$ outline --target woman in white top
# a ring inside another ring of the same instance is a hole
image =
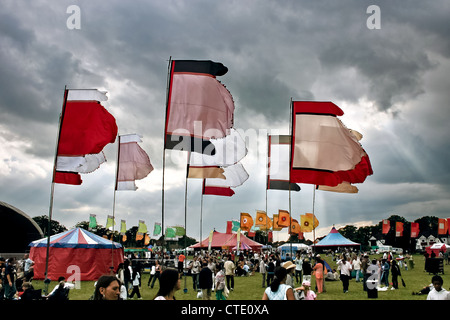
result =
[[[285,284],[287,276],[287,271],[285,268],[278,266],[275,270],[274,274],[274,278],[270,286],[266,288],[262,300],[295,300],[293,290],[291,286]]]
[[[343,291],[344,293],[348,292],[349,282],[349,281],[351,277],[352,264],[348,261],[346,260],[345,256],[341,256],[341,258],[337,263],[340,269],[340,278],[343,284]]]
[[[161,274],[160,279],[160,287],[158,292],[154,300],[176,300],[174,295],[176,291],[180,289],[181,285],[180,284],[180,275],[177,269],[169,268],[164,270]]]

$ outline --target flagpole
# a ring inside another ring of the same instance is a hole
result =
[[[170,89],[169,91],[170,83],[170,78],[172,62],[171,55],[169,58],[168,69],[166,89],[166,99],[165,122],[164,137],[163,139],[164,143],[163,147],[162,172],[162,204],[161,209],[162,207],[161,216],[161,227],[162,245],[163,249],[165,245],[164,224],[164,213],[165,207],[164,209],[165,199],[165,158],[166,137],[167,127],[167,119],[168,113],[167,115],[169,105],[169,101]],[[162,263],[164,260],[164,256],[163,254],[163,258]]]
[[[267,134],[268,156],[266,160],[266,181],[265,200],[265,206],[266,218],[268,218],[268,190],[269,178],[268,174],[269,166],[269,160],[270,146],[269,135],[267,131],[266,136]],[[267,231],[267,240],[266,244],[267,248],[269,244],[269,232]],[[267,229],[267,219],[266,220],[266,231]]]
[[[113,207],[112,214],[113,218],[112,233],[112,239],[115,239],[114,238],[115,212],[116,196],[116,194],[118,183],[119,162],[120,160],[120,136],[118,133],[117,138],[118,143],[117,152],[116,173],[114,190],[113,199]],[[112,240],[111,257],[111,268],[113,271],[114,267],[114,241]]]
[[[313,217],[313,255],[314,257],[315,249],[315,219],[316,221],[315,214],[315,195],[316,185],[313,185],[313,205],[312,209]]]
[[[185,195],[184,210],[185,212],[184,216],[185,220],[185,257],[187,257],[187,248],[186,250],[187,244],[187,197],[188,179],[189,171],[190,155],[190,151],[188,151],[187,156],[187,164],[186,168],[187,168],[186,172],[185,181]],[[185,275],[185,284],[184,293],[187,293],[187,278]]]
[[[291,182],[290,180],[291,162],[292,136],[293,138],[292,129],[292,98],[291,96],[290,103],[290,113],[289,130],[291,134],[290,152],[289,163],[290,161],[289,168],[289,214],[290,218],[289,235],[290,249],[291,255],[291,259],[292,257],[292,246],[291,233],[290,235],[291,229],[292,220],[291,209]]]
[[[46,259],[45,270],[45,279],[44,281],[45,285],[44,290],[45,294],[48,294],[48,275],[49,253],[50,244],[51,228],[51,224],[53,212],[54,195],[55,177],[57,162],[58,147],[59,145],[62,126],[62,122],[64,117],[66,103],[68,94],[67,85],[64,88],[64,95],[62,109],[59,119],[57,135],[57,139],[55,149],[54,164],[53,168],[51,188],[49,210],[47,233]]]

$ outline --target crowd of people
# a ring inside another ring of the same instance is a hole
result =
[[[348,293],[350,280],[354,278],[357,283],[362,282],[362,290],[367,291],[375,288],[379,291],[399,289],[399,277],[403,283],[402,270],[414,269],[414,261],[411,255],[395,257],[389,252],[376,259],[370,259],[368,254],[348,250],[330,251],[325,253],[337,266],[333,270],[320,254],[314,254],[310,251],[297,251],[294,256],[286,255],[282,261],[279,253],[270,251],[261,252],[243,251],[239,253],[215,250],[196,252],[190,260],[183,253],[159,255],[156,253],[147,284],[152,289],[158,281],[159,290],[153,298],[157,300],[175,300],[175,292],[181,289],[180,281],[184,276],[191,276],[193,289],[197,294],[197,298],[210,300],[214,291],[216,300],[226,300],[230,291],[234,290],[234,278],[258,275],[261,277],[261,287],[265,289],[262,298],[264,300],[315,300],[326,291],[326,281],[341,281],[343,294]],[[51,292],[45,296],[41,294],[41,290],[34,290],[32,283],[34,263],[27,255],[17,262],[12,258],[7,260],[0,258],[1,282],[0,299],[35,299],[38,293],[41,299],[67,300],[70,290],[74,288],[74,283],[68,283],[64,277],[60,277],[57,284]],[[116,270],[111,270],[110,274],[101,277],[96,281],[91,300],[113,300],[142,299],[141,293],[143,265],[140,260],[126,257]],[[450,294],[442,287],[443,279],[436,275],[429,284],[413,294],[427,294],[427,299],[450,299]],[[173,260],[173,264],[168,267],[167,260]],[[310,287],[313,279],[316,287]]]

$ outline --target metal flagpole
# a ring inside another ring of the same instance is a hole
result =
[[[292,246],[291,233],[290,235],[291,229],[292,220],[291,207],[291,183],[290,179],[291,161],[291,151],[290,149],[289,159],[289,212],[290,220],[289,233],[288,231],[290,244],[291,259],[292,257]],[[293,138],[292,130],[293,126],[292,125],[292,98],[291,96],[290,103],[290,113],[289,130],[291,134],[291,139],[290,148],[291,150],[292,142],[292,136]]]
[[[184,204],[185,218],[185,257],[187,257],[187,248],[186,250],[187,244],[187,198],[188,178],[189,171],[190,155],[190,151],[188,151],[187,160],[187,167],[185,179],[185,200]],[[184,293],[186,293],[188,292],[187,285],[187,276],[185,276],[185,281]]]
[[[267,248],[269,244],[269,233],[267,229],[268,208],[268,200],[269,174],[268,176],[269,168],[269,159],[270,145],[269,136],[267,132],[266,136],[267,135],[268,152],[268,156],[266,160],[266,183],[265,198],[265,202],[266,222],[267,240],[266,244]]]
[[[47,233],[47,240],[46,255],[45,276],[44,285],[45,283],[44,291],[47,296],[48,292],[48,275],[49,253],[50,244],[51,228],[51,224],[53,212],[54,193],[55,177],[57,162],[57,157],[61,131],[62,127],[62,123],[64,116],[68,93],[67,86],[65,86],[64,91],[64,98],[63,100],[62,111],[59,118],[57,140],[55,150],[54,162],[52,179],[51,188],[49,210],[48,222]]]
[[[171,77],[170,76],[171,72],[172,60],[170,55],[168,66],[168,69],[166,89],[166,104],[164,132],[164,140],[163,138],[164,143],[163,147],[162,172],[162,199],[161,210],[162,208],[161,215],[161,227],[162,247],[164,248],[165,244],[164,223],[164,215],[165,193],[164,189],[165,183],[165,155],[166,139],[168,110],[169,105],[170,89],[170,81]],[[164,260],[164,255],[162,255],[162,263]]]
[[[312,209],[313,219],[313,252],[313,257],[315,253],[315,218],[315,193],[316,187],[317,186],[313,185],[313,205]]]
[[[114,240],[113,242],[114,237],[115,211],[116,198],[116,194],[118,183],[119,162],[120,160],[120,135],[118,134],[117,138],[118,142],[117,153],[116,172],[116,176],[114,189],[113,204],[112,216],[113,216],[112,236],[112,240],[111,245],[112,245],[111,250],[111,271],[113,271],[114,267]]]

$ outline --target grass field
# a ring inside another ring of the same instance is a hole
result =
[[[412,295],[412,291],[417,291],[431,282],[432,275],[424,271],[424,258],[420,255],[414,255],[415,267],[411,270],[401,270],[403,278],[406,283],[406,287],[403,287],[399,278],[399,289],[395,290],[379,291],[377,300],[426,300],[426,296],[422,296]],[[368,298],[367,292],[363,291],[362,282],[358,283],[353,278],[350,282],[349,292],[344,294],[341,281],[325,281],[326,291],[318,295],[318,300],[376,300]],[[256,273],[252,276],[242,277],[235,277],[235,286],[234,291],[230,293],[228,300],[261,300],[264,290],[261,285],[261,274]],[[87,300],[93,294],[94,288],[94,281],[83,281],[78,289],[71,290],[70,295],[70,300]],[[187,276],[181,280],[181,290],[175,294],[177,300],[197,300],[197,293],[193,290],[191,277]],[[152,300],[156,295],[159,285],[157,280],[154,288],[150,289],[147,285],[149,274],[144,273],[142,277],[142,286],[140,290],[143,300]],[[441,274],[444,280],[444,288],[449,290],[450,286],[450,276],[446,274]],[[33,286],[37,289],[44,288],[43,281],[33,280]],[[325,257],[326,260],[333,269],[335,264],[330,257]],[[49,291],[57,284],[54,282],[50,283]],[[444,264],[444,272],[450,267]],[[313,276],[312,285],[313,289],[315,285]],[[187,293],[182,292],[184,288],[187,288]],[[214,291],[211,298],[215,300]],[[371,259],[375,257],[371,255]]]

